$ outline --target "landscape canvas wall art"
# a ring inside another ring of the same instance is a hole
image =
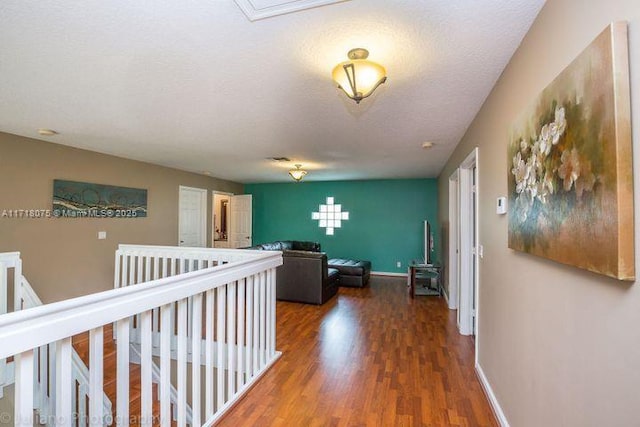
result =
[[[508,242],[510,248],[623,280],[635,280],[634,257],[632,144],[631,137],[627,23],[613,23],[599,35],[537,98],[512,126],[509,137],[508,158],[509,221]]]
[[[70,217],[74,218],[81,217],[110,218],[138,218],[147,216],[147,190],[132,188],[90,183],[61,180],[54,180],[53,197],[53,217]]]

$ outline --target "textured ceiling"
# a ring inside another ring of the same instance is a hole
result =
[[[0,5],[0,131],[197,172],[209,171],[212,175],[245,183],[285,181],[292,163],[302,163],[309,173],[305,180],[437,177],[540,9],[544,0],[352,0],[250,22],[233,0],[153,1],[110,0],[106,1],[1,0]],[[389,80],[358,106],[332,85],[330,74],[334,64],[346,60],[347,50],[360,46],[370,50],[370,59],[385,65]],[[61,134],[51,137],[38,137],[37,128],[53,128]],[[282,155],[292,159],[291,163],[276,163],[265,158]],[[420,147],[427,140],[437,144],[428,151]]]

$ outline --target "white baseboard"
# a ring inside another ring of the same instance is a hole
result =
[[[476,363],[475,370],[481,385],[488,399],[493,411],[495,417],[497,421],[501,427],[510,427],[506,417],[497,399],[489,382],[484,373],[482,368],[479,363]]]
[[[448,294],[443,286],[441,290],[442,295],[444,298],[446,302],[448,307],[450,308],[449,305],[449,298]]]
[[[384,276],[403,277],[407,277],[408,275],[407,273],[387,272],[377,272],[373,271],[369,274],[379,276]]]

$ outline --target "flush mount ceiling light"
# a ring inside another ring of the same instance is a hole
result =
[[[307,174],[307,170],[300,169],[302,165],[301,164],[297,164],[295,165],[296,169],[289,170],[289,175],[297,182],[301,181],[303,177]]]
[[[40,128],[39,130],[38,128],[38,134],[42,136],[53,136],[58,134],[59,133],[51,129]]]
[[[355,101],[358,105],[361,100],[370,96],[375,90],[380,85],[386,81],[386,71],[384,67],[374,62],[367,60],[369,54],[368,50],[361,48],[354,48],[347,53],[350,60],[339,64],[335,66],[332,72],[333,80],[337,83],[338,87],[344,91],[347,96]]]

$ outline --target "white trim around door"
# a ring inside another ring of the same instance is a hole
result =
[[[458,305],[458,322],[460,333],[464,335],[476,335],[476,330],[479,308],[478,300],[479,272],[478,242],[479,238],[478,203],[479,198],[478,167],[478,151],[476,147],[459,166],[459,190],[460,254],[460,278]]]
[[[448,277],[448,307],[453,310],[458,309],[458,300],[460,280],[459,281],[460,267],[459,259],[460,255],[460,245],[459,198],[459,169],[456,169],[449,179],[449,238],[448,243],[449,255],[449,259],[447,271]]]

